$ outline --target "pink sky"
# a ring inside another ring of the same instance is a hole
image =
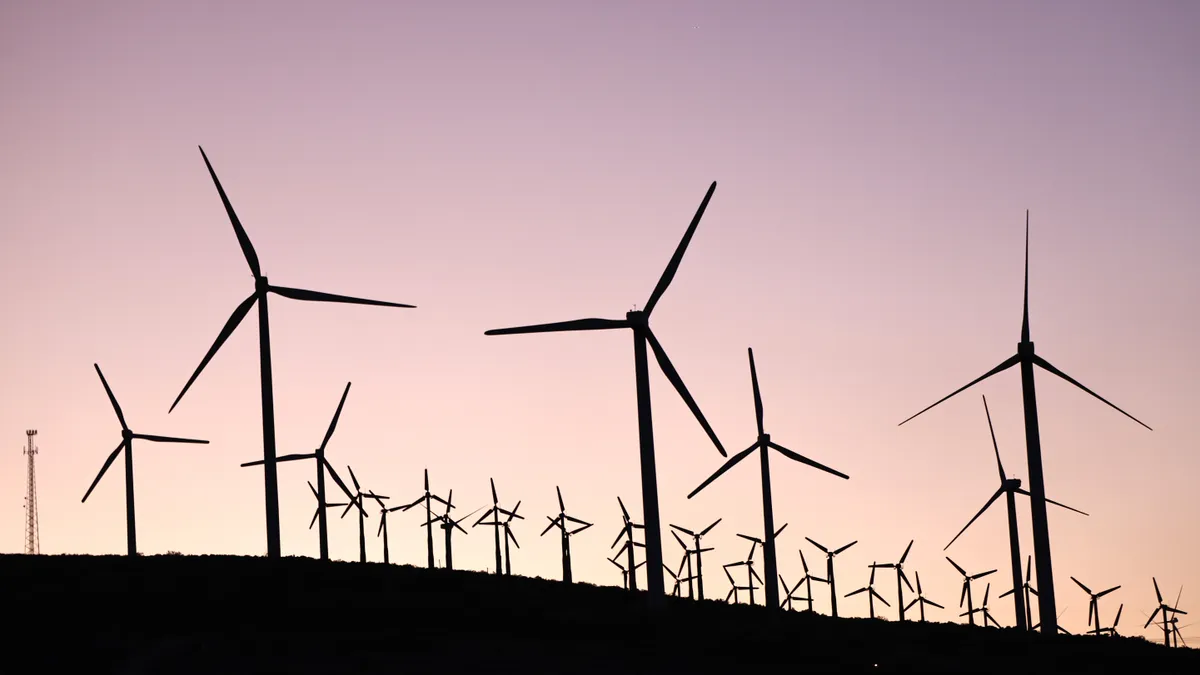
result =
[[[209,438],[211,446],[138,446],[136,468],[139,546],[144,553],[264,553],[262,470],[237,467],[261,456],[256,320],[250,316],[169,417],[166,410],[252,281],[196,145],[206,149],[273,283],[417,304],[411,311],[271,300],[278,452],[310,451],[319,442],[346,380],[354,383],[328,457],[398,503],[419,496],[422,469],[467,512],[488,502],[487,477],[495,476],[504,501],[523,500],[515,572],[557,578],[558,538],[538,538],[560,484],[571,513],[598,525],[573,540],[576,579],[615,585],[621,577],[603,558],[620,525],[617,494],[641,516],[631,339],[626,332],[484,337],[485,329],[593,316],[616,317],[645,302],[711,180],[720,183],[678,274],[654,315],[653,328],[731,453],[755,440],[746,346],[754,347],[772,438],[852,476],[848,482],[778,459],[772,465],[782,575],[798,579],[803,535],[829,545],[861,542],[838,559],[839,590],[864,585],[870,561],[891,561],[915,538],[909,562],[931,598],[953,608],[960,582],[940,550],[997,487],[980,394],[987,394],[1006,468],[1027,482],[1018,374],[1012,370],[898,429],[897,423],[1012,354],[1019,334],[1024,209],[1031,209],[1031,328],[1040,354],[1155,428],[1151,433],[1045,373],[1037,377],[1048,495],[1092,514],[1049,511],[1059,606],[1068,630],[1084,629],[1087,599],[1067,575],[1095,587],[1124,586],[1100,604],[1106,620],[1125,602],[1124,633],[1138,633],[1154,603],[1151,575],[1188,610],[1200,589],[1195,429],[1200,241],[1199,8],[1186,2],[560,3],[11,2],[0,10],[0,200],[2,301],[0,424],[9,446],[0,457],[0,552],[22,551],[23,429],[38,428],[42,552],[123,553],[123,476],[112,471],[85,505],[79,501],[120,432],[91,363],[100,363],[135,431]],[[652,361],[654,413],[663,521],[701,527],[719,516],[706,590],[723,598],[727,585],[717,565],[746,555],[737,533],[762,533],[758,470],[747,462],[690,501],[685,497],[721,460]],[[994,568],[992,596],[1008,588],[1006,523],[999,503],[948,551],[969,572]],[[284,554],[316,555],[307,463],[280,468]],[[422,517],[412,512],[392,517],[392,560],[424,564]],[[492,536],[480,527],[456,543],[456,564],[480,570],[492,565]],[[357,560],[357,529],[350,517],[331,526],[333,556]],[[862,596],[838,602],[842,614],[866,615]],[[1033,552],[1027,509],[1020,503],[1023,552]],[[1012,624],[1009,600],[990,603],[997,619]]]

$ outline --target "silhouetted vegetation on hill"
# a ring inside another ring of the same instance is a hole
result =
[[[1200,651],[1166,648],[1139,638],[1050,637],[1004,629],[832,617],[802,613],[771,613],[760,607],[669,598],[659,613],[645,609],[645,594],[607,587],[393,565],[221,556],[7,556],[0,556],[0,571],[10,628],[4,631],[6,671],[113,673],[383,673],[420,671],[434,673],[747,673],[760,666],[800,671],[1025,672],[1200,672]]]

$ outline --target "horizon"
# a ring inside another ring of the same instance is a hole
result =
[[[1200,518],[1189,411],[1196,409],[1200,232],[1200,137],[1192,120],[1200,102],[1200,8],[1185,3],[793,4],[787,3],[570,6],[547,2],[408,8],[368,2],[182,6],[124,2],[7,8],[2,73],[13,103],[5,109],[0,274],[5,280],[0,423],[14,446],[0,455],[1,553],[22,552],[25,429],[36,429],[39,517],[43,553],[111,554],[125,551],[123,475],[111,468],[84,505],[79,502],[121,433],[92,364],[99,365],[134,432],[210,440],[205,446],[134,445],[139,552],[260,555],[266,551],[262,469],[237,466],[262,457],[256,316],[247,316],[170,415],[168,408],[253,280],[197,146],[203,146],[273,284],[416,305],[405,310],[271,299],[277,455],[314,451],[348,382],[352,383],[327,459],[397,505],[416,499],[425,467],[436,495],[455,489],[455,515],[490,506],[489,477],[505,507],[522,500],[513,574],[559,577],[558,538],[536,536],[557,511],[556,484],[571,514],[596,525],[571,539],[574,580],[619,585],[608,545],[622,525],[616,497],[642,522],[635,391],[628,332],[485,336],[484,330],[590,317],[619,318],[648,299],[710,183],[718,185],[671,285],[655,309],[654,331],[731,458],[757,437],[746,349],[752,347],[771,440],[850,476],[848,481],[784,460],[771,464],[780,574],[794,585],[803,549],[811,569],[822,563],[806,536],[832,548],[859,541],[836,561],[839,596],[866,584],[871,561],[893,562],[915,538],[905,573],[920,571],[932,621],[958,621],[959,577],[945,556],[972,572],[995,568],[990,613],[1012,626],[1005,517],[996,503],[946,551],[941,550],[998,487],[981,395],[986,397],[1006,473],[1029,486],[1018,376],[1010,370],[897,427],[900,422],[1002,361],[1020,338],[1026,208],[1030,211],[1029,302],[1031,339],[1050,362],[1154,429],[1149,431],[1044,370],[1036,375],[1047,496],[1091,515],[1048,509],[1060,624],[1079,635],[1089,601],[1069,575],[1097,590],[1122,585],[1099,604],[1107,625],[1123,602],[1122,633],[1154,640],[1152,576],[1168,602],[1200,588],[1200,543],[1178,533]],[[746,557],[740,533],[763,536],[759,473],[742,462],[691,499],[685,497],[725,461],[653,361],[650,378],[665,563],[680,561],[669,523],[695,529],[723,519],[705,541],[706,596],[720,600],[729,587],[717,565]],[[317,556],[308,461],[278,466],[283,555]],[[389,515],[391,562],[424,564],[423,516]],[[482,526],[455,535],[455,568],[493,567],[491,530]],[[329,512],[331,558],[358,560],[356,523]],[[1034,552],[1027,498],[1017,502],[1022,559]],[[877,615],[896,620],[894,578],[882,576]],[[367,508],[368,560],[382,561],[377,508]],[[840,616],[867,616],[864,594],[837,600]],[[828,587],[818,587],[814,609],[828,614]]]

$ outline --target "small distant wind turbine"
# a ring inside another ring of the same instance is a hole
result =
[[[920,621],[925,623],[925,605],[928,604],[943,610],[946,609],[941,605],[924,597],[919,576],[919,571],[915,573],[917,588],[917,597],[909,603],[905,610],[910,609],[912,606],[919,603]]]
[[[258,303],[260,373],[264,454],[263,458],[266,507],[267,555],[271,558],[281,557],[279,510],[277,478],[272,373],[268,311],[268,292],[296,300],[355,304],[403,308],[415,308],[411,305],[357,298],[301,289],[273,286],[262,273],[257,255],[247,234],[233,208],[204,151],[200,148],[202,156],[223,203],[255,282],[255,291],[235,309],[210,348],[171,406],[169,412],[174,409],[208,363],[245,317],[254,304]]]
[[[433,516],[432,507],[432,502],[437,501],[443,504],[449,509],[453,508],[450,502],[430,492],[428,468],[424,472],[424,493],[414,501],[404,506],[402,511],[406,511],[418,505],[423,503],[427,516],[427,524]],[[435,568],[435,563],[432,526],[427,526],[427,566],[430,570]]]
[[[650,391],[647,346],[653,351],[660,367],[722,456],[727,455],[722,445],[649,326],[649,319],[657,303],[672,282],[686,250],[717,185],[714,181],[709,188],[682,239],[643,310],[628,311],[624,320],[589,318],[562,322],[484,331],[486,335],[498,335],[630,328],[633,332],[643,499],[648,569],[656,572],[647,574],[650,603],[657,602],[665,595],[664,577],[659,571],[663,563]]]
[[[902,584],[907,585],[910,591],[914,591],[903,570],[903,564],[913,545],[914,540],[910,540],[909,544],[897,563],[873,564],[872,567],[885,568],[891,568],[896,570],[897,574],[898,609],[899,621],[904,621],[906,607],[904,603],[903,588]]]
[[[614,548],[621,540],[623,536],[626,540],[625,544],[615,553],[615,557],[620,557],[623,551],[627,557],[625,569],[630,570],[629,583],[629,590],[638,591],[635,558],[635,548],[639,546],[645,548],[646,544],[635,541],[633,530],[638,529],[644,529],[644,524],[635,523],[631,518],[620,497],[618,496],[618,502],[622,512],[623,523],[622,528],[610,548]],[[647,574],[648,579],[654,575]],[[648,555],[645,561],[649,562]]]
[[[1098,599],[1120,588],[1120,585],[1095,593],[1073,576],[1069,577],[1083,590],[1090,596],[1088,615],[1088,627],[1095,627],[1088,631],[1094,635],[1099,635],[1103,632],[1098,606]]]
[[[384,564],[390,564],[390,548],[388,535],[387,518],[388,514],[392,512],[405,510],[407,505],[400,505],[387,507],[380,503],[380,524],[377,530],[377,537],[382,536],[383,540]]]
[[[724,566],[727,570],[732,567],[743,566],[747,566],[747,576],[748,582],[745,589],[749,591],[749,604],[755,605],[754,591],[757,587],[753,584],[756,579],[762,585],[763,580],[754,568],[754,555],[758,546],[763,544],[762,539],[739,533],[738,532],[737,536],[752,542],[751,548],[745,560],[729,563]],[[776,536],[786,527],[786,523],[775,535]]]
[[[310,480],[307,484],[314,497],[317,501],[317,506],[310,523],[309,529],[311,530],[318,520],[319,516],[325,509],[330,508],[342,507],[347,506],[347,503],[326,503],[321,501],[320,496],[316,488],[312,484]]]
[[[972,615],[979,612],[983,617],[983,626],[986,627],[991,624],[998,628],[1001,626],[990,613],[987,606],[990,589],[990,582],[985,586],[985,594],[981,605],[970,609],[966,612],[959,614],[960,617]]]
[[[1154,619],[1161,611],[1162,619],[1162,627],[1164,635],[1164,646],[1170,646],[1172,633],[1171,632],[1171,623],[1167,613],[1176,614],[1186,614],[1188,612],[1178,609],[1178,599],[1174,606],[1166,605],[1157,584],[1156,578],[1152,577],[1155,592],[1158,603],[1153,613],[1149,616],[1144,628],[1148,628],[1154,621]],[[1180,594],[1181,596],[1182,587],[1180,587]]]
[[[1147,429],[1151,428],[1099,395],[1036,354],[1029,327],[1029,210],[1026,217],[1024,302],[1021,334],[1016,353],[991,370],[900,423],[902,425],[968,388],[1015,365],[1020,365],[1025,423],[1026,441],[1035,555],[1038,559],[1037,576],[1041,592],[1039,605],[1040,623],[1048,625],[1045,632],[1052,632],[1057,625],[1057,617],[1048,525],[1037,405],[1034,381],[1034,369],[1035,365],[1079,388]]]
[[[836,598],[837,600],[834,571],[834,557],[856,544],[857,540],[853,541],[849,544],[835,550],[828,549],[810,538],[806,537],[804,538],[826,554],[827,562],[827,581],[830,588],[831,616],[838,618]]]
[[[473,528],[482,524],[493,527],[495,536],[495,554],[496,574],[511,575],[511,563],[507,558],[509,538],[515,543],[516,541],[509,528],[509,524],[514,517],[524,519],[523,516],[516,516],[516,507],[511,511],[504,509],[500,505],[494,479],[489,479],[493,501],[492,507],[481,516],[472,526]],[[504,554],[502,559],[501,538],[501,530],[504,530]],[[489,516],[493,516],[491,521],[485,521]],[[507,520],[501,520],[501,516],[507,516]]]
[[[890,605],[873,587],[875,571],[878,566],[873,562],[870,566],[871,571],[870,574],[869,583],[863,587],[846,594],[846,598],[862,593],[867,593],[869,604],[869,618],[875,619],[874,600],[877,599],[884,603],[886,607]]]
[[[631,571],[627,569],[619,562],[617,557],[615,556],[612,558],[607,558],[608,561],[622,571],[622,588],[630,591],[629,582]],[[634,570],[639,567],[645,564],[645,559],[635,565]]]
[[[1024,629],[1032,631],[1034,624],[1032,614],[1032,596],[1038,595],[1037,591],[1031,584],[1032,562],[1032,556],[1028,556],[1024,580],[1019,586],[1001,594],[997,599],[1001,599],[1014,592],[1020,590],[1022,594],[1025,617]],[[1019,621],[1017,626],[1022,628]]]
[[[794,586],[789,586],[781,574],[779,580],[781,586],[785,592],[785,597],[781,603],[781,608],[790,611],[794,610],[793,601],[808,601],[811,605],[811,598],[807,597],[797,596],[796,593],[800,587],[805,583],[804,579],[799,580]]]
[[[687,496],[689,500],[721,475],[755,451],[759,451],[764,525],[764,532],[767,540],[763,542],[765,573],[770,582],[764,582],[766,597],[766,606],[773,609],[780,607],[776,578],[778,574],[774,539],[766,535],[774,531],[774,523],[769,462],[769,450],[774,449],[787,458],[845,479],[849,476],[794,452],[774,442],[764,428],[764,412],[752,349],[748,349],[749,362],[757,426],[758,437],[750,447],[732,457]]]
[[[694,577],[695,581],[698,599],[703,600],[704,596],[702,569],[702,553],[714,550],[713,548],[702,548],[700,542],[702,537],[713,529],[721,520],[721,517],[698,533],[677,525],[671,524],[670,527],[692,537],[694,546],[690,553],[696,559],[694,576],[691,568],[691,563],[689,560],[689,577]],[[689,580],[689,599],[691,596],[691,584]]]
[[[85,502],[102,477],[121,452],[125,450],[125,478],[128,556],[137,556],[134,495],[132,441],[137,439],[154,442],[200,444],[208,444],[210,441],[140,434],[132,432],[127,425],[121,409],[98,365],[94,364],[95,369],[98,374],[122,428],[122,441],[107,458],[101,469],[80,502]]]
[[[997,571],[995,569],[973,575],[968,575],[965,570],[952,560],[946,556],[947,561],[963,576],[963,589],[960,598],[960,608],[962,607],[964,598],[967,604],[967,617],[970,625],[974,625],[974,618],[975,614],[972,596],[971,582],[978,579],[985,577]]]
[[[441,521],[439,527],[443,528],[445,539],[445,549],[446,553],[445,564],[445,568],[449,570],[453,570],[452,544],[452,537],[454,529],[461,531],[464,535],[468,534],[467,530],[461,527],[461,522],[467,519],[482,509],[482,506],[460,518],[456,519],[450,516],[448,507],[445,513],[434,518]],[[452,489],[448,499],[452,505]]]
[[[561,530],[561,538],[563,581],[571,584],[573,580],[571,564],[570,543],[570,537],[590,528],[592,524],[568,515],[565,510],[565,506],[560,488],[556,485],[556,490],[560,507],[560,514],[553,518],[547,517],[549,524],[540,536],[544,535],[556,526]],[[569,526],[568,521],[579,525],[579,527]]]
[[[341,517],[345,516],[355,505],[359,509],[359,528],[360,562],[367,562],[364,518],[368,517],[364,504],[364,498],[370,498],[375,500],[381,507],[385,507],[382,500],[391,499],[387,496],[378,495],[371,491],[363,491],[352,469],[347,466],[355,491],[350,504],[344,510]]]
[[[811,584],[813,580],[822,583],[829,583],[829,580],[811,574],[802,550],[798,550],[800,555],[804,572],[804,576],[797,585],[804,584],[806,588],[806,592],[807,610],[813,612],[813,596]],[[789,594],[794,594],[794,590]]]

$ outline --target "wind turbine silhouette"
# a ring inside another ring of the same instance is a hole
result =
[[[719,518],[698,533],[683,527],[670,523],[670,527],[693,538],[694,548],[689,551],[696,561],[694,575],[692,571],[692,566],[689,557],[688,570],[689,579],[694,576],[697,591],[698,599],[704,600],[704,593],[702,571],[702,553],[714,550],[713,548],[702,548],[700,543],[702,537],[713,529],[723,519]],[[689,599],[691,596],[691,581],[689,581]]]
[[[965,570],[951,559],[946,557],[949,563],[963,576],[963,589],[960,598],[960,609],[965,598],[967,605],[967,616],[970,625],[974,625],[974,618],[975,614],[972,596],[971,582],[978,579],[985,577],[997,571],[995,569],[973,575],[968,575]]]
[[[351,504],[347,505],[341,516],[342,518],[350,511],[352,507],[357,506],[359,511],[359,527],[360,561],[364,564],[367,560],[364,519],[368,516],[364,507],[364,498],[370,498],[375,499],[381,508],[385,508],[382,500],[390,499],[390,497],[376,494],[372,491],[363,491],[352,469],[347,466],[353,484],[356,492],[351,499]]]
[[[210,441],[141,434],[133,432],[127,425],[122,410],[98,365],[93,364],[122,428],[122,440],[107,458],[99,472],[82,498],[81,503],[86,501],[102,477],[124,449],[127,535],[127,556],[137,556],[133,470],[132,444],[135,439],[157,442],[171,443],[208,444]]]
[[[636,564],[633,571],[626,569],[618,560],[616,555],[612,558],[607,558],[608,561],[621,570],[623,577],[622,585],[625,590],[630,590],[629,585],[629,581],[631,573],[635,573],[636,569],[645,564],[645,560]]]
[[[388,514],[392,512],[405,510],[408,505],[400,505],[387,507],[380,502],[380,524],[377,530],[377,537],[382,536],[383,540],[384,564],[390,564],[390,548],[388,535],[387,518]]]
[[[1090,596],[1088,615],[1088,626],[1092,627],[1094,622],[1094,627],[1090,632],[1094,635],[1100,635],[1103,631],[1099,614],[1098,603],[1098,599],[1120,588],[1120,585],[1095,593],[1073,576],[1069,577],[1083,590]]]
[[[774,442],[764,428],[763,407],[752,349],[748,350],[758,436],[754,443],[747,449],[735,455],[726,462],[713,474],[688,495],[688,499],[692,498],[721,475],[755,451],[759,451],[760,463],[765,541],[763,541],[765,573],[770,582],[764,582],[767,607],[776,609],[780,607],[778,588],[776,581],[778,574],[774,538],[768,535],[775,530],[771,492],[769,458],[769,450],[774,449],[789,459],[805,464],[845,479],[850,478],[844,474],[796,453]]]
[[[908,586],[910,591],[914,591],[903,570],[903,565],[913,545],[914,540],[911,540],[897,563],[872,564],[872,568],[888,568],[895,569],[897,574],[898,609],[899,621],[904,621],[906,608],[904,603],[903,588],[902,583]]]
[[[858,542],[857,540],[832,551],[808,537],[804,538],[826,554],[827,562],[827,581],[830,588],[831,616],[838,618],[836,598],[837,598],[836,591],[834,571],[834,557],[848,549]]]
[[[615,547],[622,537],[626,537],[626,543],[613,556],[618,557],[624,552],[627,556],[627,562],[625,569],[630,570],[629,583],[629,590],[638,591],[636,572],[638,565],[635,564],[635,547],[640,546],[644,548],[645,544],[634,541],[633,529],[644,529],[645,525],[633,522],[619,495],[618,502],[622,512],[623,525],[621,530],[611,546],[610,550]],[[648,579],[654,575],[647,573]],[[642,562],[649,562],[648,557]]]
[[[817,581],[821,583],[829,583],[829,580],[818,577],[811,574],[802,550],[799,550],[800,555],[804,572],[804,577],[797,583],[797,588],[801,582],[806,585],[806,590],[807,610],[813,612],[813,597],[811,585],[812,581]],[[794,589],[789,595],[794,594]]]
[[[1169,647],[1171,642],[1171,623],[1168,617],[1168,612],[1175,614],[1187,614],[1187,612],[1182,610],[1177,609],[1178,603],[1178,599],[1174,607],[1165,604],[1157,583],[1156,578],[1152,577],[1153,583],[1158,604],[1153,613],[1149,616],[1144,628],[1148,628],[1161,611],[1162,615],[1162,627],[1164,635],[1164,645]],[[1181,596],[1182,586],[1179,592]]]
[[[749,592],[749,604],[754,605],[754,590],[757,588],[753,585],[756,578],[760,584],[765,584],[754,568],[754,554],[758,546],[763,545],[763,541],[759,538],[739,533],[736,536],[752,542],[752,546],[745,560],[731,563],[725,565],[726,570],[731,567],[746,566],[748,571],[748,583],[746,588]],[[786,522],[778,531],[774,533],[776,537],[787,526]]]
[[[1015,354],[981,376],[900,423],[902,425],[957,394],[982,381],[1015,365],[1020,365],[1023,399],[1035,555],[1037,559],[1037,577],[1041,592],[1039,605],[1040,625],[1045,626],[1044,632],[1053,632],[1058,627],[1046,506],[1045,487],[1041,454],[1040,435],[1034,379],[1035,365],[1071,383],[1149,430],[1151,428],[1054,366],[1036,353],[1030,337],[1028,290],[1029,213],[1027,209],[1026,215],[1025,270],[1024,296],[1021,338]]]
[[[560,488],[556,485],[556,490],[560,507],[560,514],[554,518],[546,517],[551,522],[539,536],[543,536],[554,527],[558,527],[561,531],[563,582],[572,583],[572,576],[570,546],[570,537],[591,527],[591,524],[566,514],[565,507]],[[580,525],[580,527],[573,529],[568,528],[568,521]]]
[[[997,628],[1001,627],[991,614],[987,607],[988,599],[990,592],[990,582],[985,586],[985,593],[982,604],[978,607],[970,608],[965,612],[959,615],[960,617],[967,616],[972,619],[970,623],[974,626],[973,615],[977,613],[981,613],[983,617],[983,626],[986,628],[989,624],[989,622]]]
[[[446,569],[453,570],[452,547],[452,538],[453,530],[456,528],[465,534],[469,533],[462,527],[460,523],[478,512],[483,507],[481,507],[460,518],[455,519],[450,516],[448,507],[444,514],[434,517],[441,522],[440,526],[445,533]],[[449,500],[452,504],[452,489],[449,495]]]
[[[879,593],[874,590],[873,585],[875,575],[875,571],[878,566],[873,562],[870,566],[871,571],[868,585],[847,594],[846,598],[862,593],[867,593],[869,602],[869,618],[875,619],[874,600],[877,598],[887,606],[891,606]]]
[[[906,610],[911,608],[914,605],[919,603],[920,621],[925,623],[925,605],[928,604],[943,610],[946,609],[941,605],[924,597],[919,576],[919,572],[915,572],[917,588],[917,598],[913,599],[906,608]]]
[[[997,443],[985,396],[982,396],[983,402],[995,453],[1000,480],[999,488],[978,512],[943,550],[947,550],[1002,494],[1006,496],[1009,535],[1012,581],[1014,589],[1021,587],[1020,545],[1015,500],[1015,494],[1031,495],[1022,488],[1020,479],[1007,479],[999,454]],[[1022,594],[1014,594],[1016,625],[1020,630],[1028,630],[1032,624],[1031,617],[1025,610],[1026,597]],[[1047,498],[1046,502],[1087,516],[1088,514],[1077,509]],[[1007,592],[998,597],[1003,599]]]
[[[325,509],[339,507],[347,506],[347,503],[327,503],[322,501],[316,488],[312,484],[310,480],[307,484],[314,497],[317,501],[317,506],[310,523],[309,529],[311,530],[318,520],[320,515]],[[385,551],[385,562],[386,560],[386,549]]]
[[[796,596],[796,591],[805,583],[805,579],[801,579],[793,586],[790,588],[780,573],[779,578],[780,584],[785,591],[785,596],[780,606],[783,609],[791,611],[794,610],[794,606],[793,601],[808,601],[811,605],[811,597],[800,597]]]
[[[633,330],[635,370],[638,408],[642,490],[646,539],[649,601],[657,605],[665,595],[664,579],[661,571],[663,560],[656,473],[647,352],[647,343],[654,354],[660,367],[723,457],[726,452],[650,327],[649,319],[657,303],[673,280],[685,252],[716,187],[715,180],[709,188],[678,247],[646,304],[644,309],[627,312],[625,320],[590,318],[563,322],[488,330],[484,335],[493,335],[628,328]]]
[[[510,524],[513,518],[525,519],[516,514],[520,501],[510,512],[500,506],[494,480],[489,478],[493,500],[493,506],[480,517],[472,526],[473,528],[481,524],[493,527],[495,536],[495,558],[497,574],[511,575],[511,562],[508,556],[508,549],[509,539],[516,545],[516,540],[510,529]],[[501,542],[501,530],[503,530],[504,548],[502,561]],[[507,516],[506,520],[500,520],[502,515]],[[490,521],[485,520],[490,516],[494,518]]]
[[[262,273],[257,255],[212,166],[201,146],[200,151],[229,217],[244,255],[255,280],[255,291],[237,306],[208,351],[173,403],[168,412],[173,410],[210,360],[243,320],[253,305],[258,302],[260,371],[264,453],[263,458],[265,489],[267,542],[267,555],[271,558],[281,557],[278,487],[277,479],[272,374],[268,306],[268,292],[296,300],[369,305],[403,308],[414,308],[415,306],[271,285]]]
[[[335,430],[352,383],[348,382],[344,390],[336,410],[321,444],[313,453],[291,454],[276,458],[275,463],[312,459],[316,459],[317,479],[317,493],[319,503],[324,503],[326,498],[325,483],[325,471],[327,470],[349,499],[353,499],[353,495],[325,457],[326,448]],[[327,517],[324,509],[318,509],[320,560],[329,560]],[[256,460],[241,464],[242,468],[264,464],[266,460]],[[385,558],[386,556],[386,537],[385,539]]]
[[[1023,599],[1023,608],[1025,621],[1023,627],[1018,620],[1018,626],[1026,630],[1033,630],[1032,627],[1034,625],[1031,606],[1032,596],[1038,595],[1037,591],[1030,583],[1032,571],[1032,556],[1028,556],[1024,580],[1024,582],[1005,592],[997,597],[1001,599],[1012,593],[1019,591]]]
[[[401,511],[406,511],[415,506],[424,502],[424,506],[427,514],[427,524],[432,517],[432,501],[436,500],[446,506],[448,510],[454,508],[450,502],[430,492],[428,469],[424,469],[424,493],[414,501],[404,506]],[[427,566],[430,570],[435,568],[435,564],[432,527],[427,525]]]

